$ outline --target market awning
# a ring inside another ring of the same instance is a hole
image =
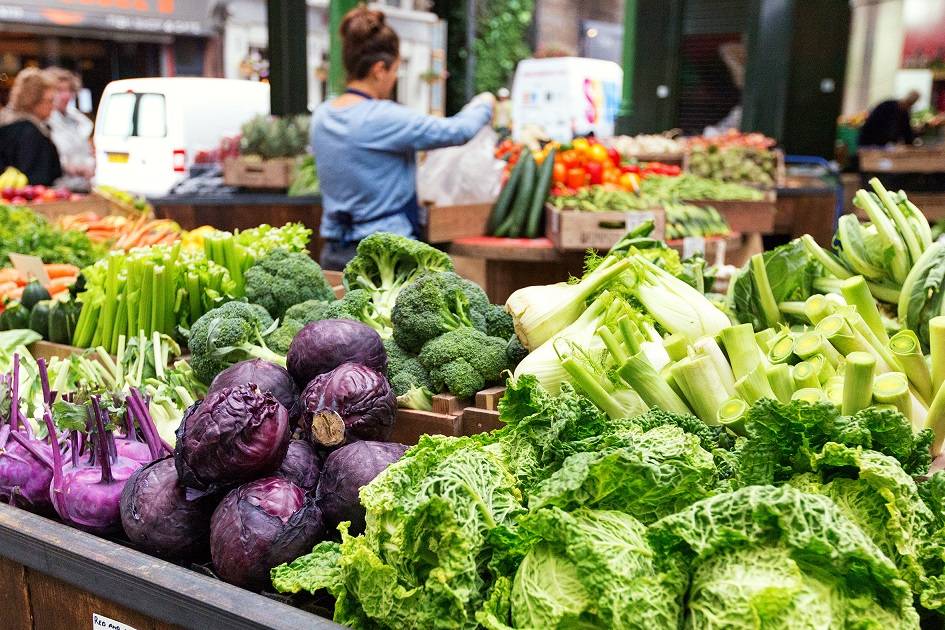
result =
[[[106,29],[114,31],[160,33],[170,35],[205,35],[213,32],[213,21],[210,13],[215,0],[103,0],[96,2],[85,0],[3,0],[0,4],[0,22],[16,22],[61,27]]]

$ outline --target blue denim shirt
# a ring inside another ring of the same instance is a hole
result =
[[[386,231],[406,236],[412,233],[410,221],[404,214],[389,214],[406,206],[416,195],[416,174],[415,151],[465,144],[491,119],[491,105],[475,102],[453,117],[445,118],[423,115],[389,100],[365,100],[342,109],[325,102],[314,111],[311,128],[311,142],[316,161],[323,206],[320,234],[323,238],[338,240],[344,237],[356,242],[377,231]],[[339,221],[338,212],[350,214],[354,224],[351,234],[344,234],[343,221]],[[456,174],[461,177],[475,174]]]

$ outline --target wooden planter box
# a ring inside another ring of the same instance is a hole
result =
[[[575,210],[558,210],[549,205],[546,208],[546,235],[559,251],[584,251],[588,249],[608,250],[632,229],[649,220],[654,221],[654,229],[650,236],[656,239],[663,239],[665,232],[665,214],[662,209],[642,210],[634,210],[623,212],[590,212]]]
[[[424,225],[423,240],[430,243],[446,243],[457,239],[484,235],[493,204],[476,204],[449,206],[425,205],[426,221],[420,220]]]
[[[945,172],[945,152],[942,148],[918,147],[895,147],[890,149],[882,148],[861,148],[858,153],[860,160],[860,171],[870,173],[938,173]]]
[[[343,627],[329,620],[120,545],[5,504],[0,504],[0,602],[4,602],[3,628],[11,630],[83,629],[148,630],[187,628],[197,630],[330,629]],[[111,626],[103,617],[127,626]]]
[[[267,189],[286,189],[291,185],[294,172],[296,158],[278,158],[267,160],[254,160],[243,157],[225,159],[224,165],[224,182],[228,185],[246,188]]]

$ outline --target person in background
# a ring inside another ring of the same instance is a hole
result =
[[[55,94],[55,82],[49,74],[36,68],[26,68],[17,74],[12,86],[8,105],[0,113],[0,173],[10,165],[24,173],[32,185],[52,185],[62,174],[60,160],[48,126],[48,120],[54,108]]]
[[[319,232],[326,242],[321,256],[322,268],[340,271],[355,254],[358,241],[375,232],[385,231],[415,238],[419,237],[419,204],[417,199],[415,153],[419,151],[464,144],[491,120],[495,97],[486,93],[478,95],[458,114],[448,119],[420,114],[390,100],[396,84],[400,61],[398,36],[380,11],[359,7],[346,14],[341,25],[343,62],[347,75],[347,88],[342,95],[319,106],[313,114],[311,140],[318,170],[324,211]]]
[[[911,109],[917,102],[920,96],[917,91],[913,90],[900,100],[887,100],[875,106],[868,116],[859,132],[859,146],[881,146],[889,144],[912,144],[916,136],[916,131],[911,127],[910,115]]]
[[[54,109],[49,119],[52,139],[57,148],[65,178],[63,184],[71,190],[84,192],[89,190],[95,164],[90,139],[93,128],[93,122],[77,109],[73,103],[81,86],[80,78],[71,71],[61,68],[46,69],[56,82],[56,92]]]
[[[498,90],[497,95],[497,101],[494,108],[493,126],[499,135],[500,139],[508,138],[511,134],[512,122],[512,103],[510,99],[510,93],[508,89],[503,87]]]

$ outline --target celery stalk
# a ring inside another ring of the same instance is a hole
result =
[[[841,291],[847,303],[853,306],[870,328],[879,341],[885,345],[890,342],[884,326],[875,300],[871,294],[865,280],[862,276],[855,276],[844,281],[841,286]]]
[[[703,355],[675,363],[671,369],[673,377],[687,395],[689,405],[706,424],[716,425],[718,408],[729,398],[717,372],[710,358]]]
[[[151,327],[144,330],[145,334],[149,334],[154,330],[159,330],[164,320],[164,316],[163,312],[165,291],[164,287],[166,271],[164,266],[160,266],[154,268],[154,280],[152,286],[151,297]]]
[[[692,351],[698,356],[704,356],[710,359],[728,396],[735,396],[735,379],[728,361],[715,339],[710,337],[701,337],[692,345]]]
[[[894,335],[889,342],[889,348],[906,374],[910,382],[915,389],[919,398],[927,404],[931,403],[933,390],[932,379],[928,364],[921,351],[920,343],[916,334],[912,330],[904,329]]]
[[[864,352],[854,352],[847,356],[844,378],[844,385],[842,411],[843,415],[851,415],[871,404],[876,361],[874,355]]]
[[[804,361],[793,366],[792,371],[792,376],[795,385],[795,389],[810,388],[820,388],[820,383],[817,372],[814,365],[810,362]]]
[[[813,404],[814,403],[828,402],[825,393],[819,388],[803,388],[795,391],[792,396],[792,400],[797,400]]]
[[[763,361],[753,332],[752,324],[742,324],[724,329],[720,334],[731,364],[732,372],[736,378],[741,378],[750,372]]]
[[[141,299],[138,308],[138,319],[135,332],[143,330],[151,330],[151,317],[153,297],[154,274],[155,272],[154,265],[150,262],[145,264],[142,270]]]
[[[907,418],[911,421],[912,411],[912,402],[906,375],[900,372],[889,372],[878,375],[874,380],[873,387],[873,398],[876,402],[893,405]]]
[[[749,405],[744,400],[737,398],[730,398],[723,403],[719,408],[717,415],[718,424],[725,427],[738,435],[745,436],[744,419],[749,409]]]
[[[768,381],[764,367],[760,364],[735,382],[735,388],[738,395],[747,402],[752,404],[763,398],[775,399],[776,397]]]
[[[945,316],[940,315],[932,318],[929,322],[930,354],[931,362],[931,373],[933,397],[937,397],[938,393],[942,388],[943,381],[945,381]]]
[[[115,324],[113,327],[108,345],[109,352],[113,353],[117,352],[119,339],[125,332],[127,327],[127,309],[125,305],[127,295],[119,295],[116,300],[117,310]]]
[[[790,402],[794,389],[794,383],[791,374],[791,366],[782,363],[766,367],[766,375],[770,386],[774,394],[779,401],[783,403]]]
[[[596,333],[602,341],[615,362],[620,365],[626,362],[628,357],[626,352],[614,334],[606,326],[602,326],[597,329]]]
[[[773,327],[781,321],[781,317],[777,302],[772,292],[764,261],[763,254],[754,254],[750,260],[750,267],[752,274],[752,279],[758,295],[759,305],[767,327]]]
[[[660,408],[674,413],[683,414],[691,413],[686,404],[667,383],[661,375],[659,375],[640,352],[627,360],[618,372],[621,377],[632,389],[636,391],[647,405]]]
[[[754,334],[755,341],[761,350],[763,355],[765,355],[769,352],[772,341],[777,337],[777,332],[772,328],[766,328]]]

